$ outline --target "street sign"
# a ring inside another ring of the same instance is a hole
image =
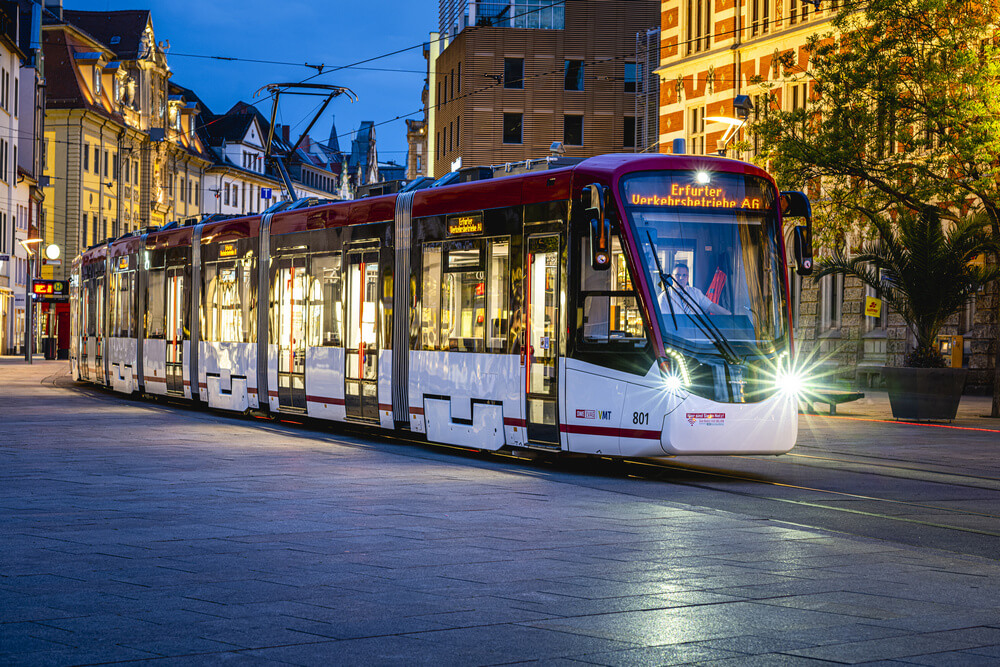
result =
[[[272,188],[265,188],[261,187],[260,190],[260,199],[272,199]]]
[[[10,255],[8,254],[0,254],[0,261],[9,261],[10,259]]]
[[[43,259],[43,265],[58,266],[62,266],[62,260],[58,259]]]

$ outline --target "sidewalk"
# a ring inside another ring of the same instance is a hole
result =
[[[976,428],[1000,431],[1000,419],[989,418],[992,406],[992,398],[988,396],[963,395],[954,422],[933,422],[934,424]],[[888,394],[883,390],[861,389],[865,397],[859,400],[843,403],[837,406],[836,417],[884,420],[893,420]],[[814,404],[817,414],[824,415],[828,414],[826,403],[816,402]]]

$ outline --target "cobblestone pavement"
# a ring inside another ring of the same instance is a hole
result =
[[[32,364],[0,359],[0,664],[60,665],[143,662],[155,664],[380,664],[487,665],[532,662],[557,665],[762,665],[851,663],[992,665],[1000,662],[1000,561],[951,552],[941,544],[910,546],[702,506],[690,492],[678,503],[667,483],[451,453],[447,450],[286,426],[118,397],[72,386],[63,361]],[[961,448],[966,431],[939,428],[933,436],[946,447]],[[907,430],[893,427],[893,438],[908,440]],[[975,444],[985,453],[990,439]]]

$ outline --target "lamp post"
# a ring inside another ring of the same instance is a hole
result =
[[[19,240],[19,242],[27,254],[28,270],[25,287],[25,329],[24,333],[25,347],[25,362],[31,365],[32,359],[33,327],[34,304],[32,298],[33,272],[33,261],[34,253],[29,246],[40,243],[44,240],[40,238],[31,238],[33,239]]]

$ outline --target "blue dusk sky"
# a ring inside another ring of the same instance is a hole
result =
[[[350,150],[350,134],[363,120],[375,121],[379,159],[404,164],[407,149],[404,118],[422,119],[421,93],[427,73],[422,47],[437,26],[438,0],[384,0],[319,2],[289,0],[266,2],[259,0],[63,0],[65,9],[96,11],[150,9],[157,42],[169,41],[168,61],[175,83],[194,90],[214,114],[223,113],[238,101],[259,102],[258,107],[267,118],[271,111],[270,97],[252,97],[258,89],[271,82],[299,82],[318,73],[302,64],[325,64],[325,71],[410,47],[408,51],[312,78],[311,82],[347,86],[359,96],[353,104],[344,95],[334,99],[309,134],[317,140],[326,141],[334,115],[342,150]],[[282,95],[276,122],[291,125],[293,141],[301,133],[322,100],[314,97],[298,98]],[[193,56],[220,56],[245,60],[227,61]],[[297,65],[265,64],[248,60],[278,61]]]

